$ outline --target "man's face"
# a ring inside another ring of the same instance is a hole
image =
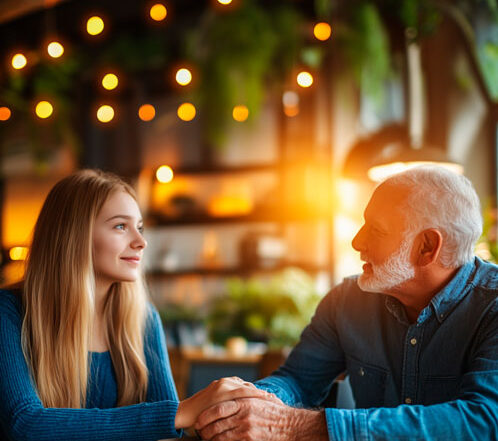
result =
[[[364,291],[377,292],[389,294],[393,288],[398,287],[406,281],[414,277],[414,268],[411,262],[411,253],[414,235],[407,236],[402,233],[406,230],[406,220],[411,215],[401,210],[402,204],[408,196],[408,190],[401,190],[389,185],[381,185],[374,193],[364,213],[365,223],[355,237],[352,244],[355,249],[360,252],[361,258],[365,263],[363,267],[363,273],[358,280],[358,284]]]

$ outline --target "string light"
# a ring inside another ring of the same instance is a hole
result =
[[[331,27],[328,23],[322,22],[320,22],[315,25],[313,30],[315,38],[316,38],[321,41],[325,41],[329,39],[331,35]]]
[[[172,168],[166,165],[162,165],[157,169],[156,174],[156,179],[161,183],[168,183],[172,181],[174,176],[174,174]]]
[[[104,22],[102,18],[98,16],[93,16],[88,19],[86,28],[87,28],[88,35],[89,34],[93,36],[100,34],[103,31],[104,27]]]
[[[180,119],[184,121],[190,121],[194,119],[196,115],[196,109],[194,105],[190,103],[184,103],[179,106],[177,110],[177,114]]]
[[[158,3],[159,4],[154,4],[150,9],[150,16],[153,20],[157,21],[161,21],[165,19],[167,15],[167,11],[166,7],[162,4]]]
[[[117,76],[116,75],[112,73],[107,73],[102,79],[102,85],[105,89],[110,90],[111,90],[115,89],[118,85],[119,81]]]
[[[228,5],[233,1],[231,0],[218,0],[219,3],[223,5]]]
[[[139,109],[138,114],[140,119],[145,122],[150,121],[155,117],[155,107],[150,104],[143,104]]]
[[[59,42],[55,41],[48,43],[47,50],[48,54],[53,58],[58,58],[62,56],[64,52],[64,48],[62,44]]]
[[[234,120],[240,122],[246,121],[249,115],[249,111],[247,107],[244,105],[238,105],[233,108],[232,115]]]
[[[176,76],[175,76],[177,83],[183,86],[188,85],[192,80],[192,74],[189,69],[185,68],[181,68],[176,72]]]
[[[12,62],[11,62],[14,69],[21,69],[25,67],[27,63],[27,60],[24,54],[20,53],[16,53],[12,58]]]
[[[297,76],[297,84],[302,87],[306,88],[310,87],[313,83],[313,77],[309,72],[303,71],[304,72],[300,72]]]
[[[115,112],[114,111],[113,107],[109,105],[101,105],[97,111],[97,118],[100,122],[105,123],[107,123],[113,120]]]
[[[11,116],[11,112],[9,108],[5,106],[1,106],[3,107],[0,107],[0,121],[5,121],[9,120]]]
[[[51,116],[53,112],[53,107],[51,103],[47,101],[44,100],[39,102],[38,103],[35,108],[35,112],[38,117],[42,119],[45,119]]]

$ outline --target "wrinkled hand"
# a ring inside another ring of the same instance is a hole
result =
[[[246,382],[237,377],[229,377],[214,381],[206,388],[193,395],[193,396],[180,402],[175,419],[175,428],[185,428],[193,426],[197,417],[201,412],[214,404],[229,400],[251,397],[264,399],[268,399],[272,395],[255,387],[252,383]]]
[[[230,441],[234,440],[253,441],[289,441],[310,439],[315,441],[328,440],[325,418],[323,412],[292,408],[283,404],[280,400],[272,398],[268,399],[248,398],[229,401],[212,406],[200,414],[194,427],[203,439],[211,441]]]

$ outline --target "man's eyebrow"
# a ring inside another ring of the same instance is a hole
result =
[[[131,220],[134,218],[131,216],[119,214],[117,215],[115,215],[107,219],[105,222],[108,222],[117,218],[129,220]],[[138,223],[143,222],[143,220],[142,219],[138,219]]]

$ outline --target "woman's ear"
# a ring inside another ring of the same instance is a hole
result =
[[[418,235],[419,243],[416,260],[417,265],[422,266],[426,266],[437,261],[439,256],[440,251],[442,246],[443,238],[441,232],[436,229],[432,228],[423,231]]]

